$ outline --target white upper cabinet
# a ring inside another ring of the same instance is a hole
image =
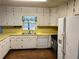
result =
[[[67,11],[67,16],[71,16],[74,15],[74,0],[68,2]]]
[[[1,7],[0,16],[1,21],[0,19],[0,21],[3,23],[0,25],[5,26],[18,26],[22,25],[22,18],[21,7]]]
[[[8,21],[6,25],[7,26],[11,26],[15,25],[14,22],[14,13],[13,9],[15,8],[12,7],[7,7],[7,16],[6,14],[7,18],[7,22]]]
[[[79,14],[79,0],[75,0],[75,13],[73,14]]]
[[[20,7],[14,7],[13,11],[14,23],[14,24],[18,26],[21,25],[22,25],[22,8]]]
[[[0,15],[0,26],[2,26],[2,22],[1,17]]]
[[[1,18],[2,22],[2,26],[5,26],[7,23],[8,22],[7,17],[7,11],[6,13],[7,9],[6,7],[0,7],[2,8],[1,13],[2,17],[1,15],[2,20]]]
[[[43,18],[44,15],[43,14],[43,8],[37,8],[37,25],[39,26],[43,25],[44,20],[43,22],[44,19]]]
[[[62,5],[61,4],[58,8],[57,6],[57,18],[61,18],[66,16],[67,14],[67,3],[66,3]]]
[[[43,18],[44,22],[43,20],[43,25],[48,26],[49,26],[50,20],[50,9],[48,8],[44,8],[44,18],[43,16],[44,20]]]
[[[50,26],[57,26],[57,21],[58,23],[57,18],[57,8],[51,8],[50,19]]]
[[[22,17],[21,13],[22,15],[21,7],[7,7],[7,14],[8,26],[18,26],[22,25]]]
[[[32,7],[22,7],[22,16],[36,16],[36,8]]]
[[[50,25],[53,26],[58,26],[58,18],[65,17],[67,14],[67,3],[64,4],[59,6],[55,8],[51,8],[50,11],[51,9],[50,18]]]
[[[38,24],[37,22],[38,26],[49,26],[49,20],[50,22],[49,17],[49,8],[37,8],[37,20]]]
[[[0,26],[2,26],[2,8],[0,8]]]
[[[2,6],[4,7],[0,7],[0,25],[3,26],[22,26],[23,22],[22,24],[22,16],[37,16],[37,25],[40,26],[57,26],[57,20],[56,11],[53,7],[52,9],[52,12],[50,12],[50,8],[42,8],[28,7],[16,7],[8,6],[6,7]],[[54,11],[56,12],[53,12]]]

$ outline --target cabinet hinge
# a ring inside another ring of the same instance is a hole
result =
[[[11,43],[11,40],[10,41]]]
[[[75,12],[75,8],[74,7],[73,12]]]

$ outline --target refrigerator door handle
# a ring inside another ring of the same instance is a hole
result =
[[[66,54],[64,50],[63,51],[63,55],[65,55]]]
[[[62,55],[63,59],[65,59],[65,56],[66,54],[63,48],[62,51],[63,57]]]
[[[61,50],[64,55],[65,55],[65,52],[63,48],[62,50]]]

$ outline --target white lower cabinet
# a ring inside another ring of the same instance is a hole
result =
[[[10,48],[10,42],[8,38],[5,40],[4,40],[2,44],[3,44],[3,48],[2,46],[3,50],[3,55],[2,53],[3,57],[8,53],[8,52]]]
[[[6,37],[5,44],[5,53],[6,51],[5,56],[7,54],[10,49],[10,41],[9,36],[7,39]]]
[[[10,48],[10,43],[9,38],[6,39],[0,42],[0,59],[3,59],[4,57],[8,52]]]
[[[50,48],[51,44],[51,40],[50,40],[49,36],[38,36],[37,43],[37,48]],[[50,43],[49,44],[49,42],[50,42]]]
[[[23,41],[22,43],[23,40],[21,36],[11,36],[10,39],[10,48],[13,49],[22,49],[23,47]]]
[[[0,42],[0,59],[2,59],[2,42]]]
[[[11,49],[25,49],[38,48],[50,48],[51,46],[51,41],[50,36],[11,36],[10,39],[10,45]]]
[[[50,48],[51,46],[51,41],[50,36],[11,36],[9,37],[4,40],[0,42],[0,59],[3,59],[6,54],[7,54],[10,49],[26,49],[39,48]]]
[[[36,48],[36,44],[37,36],[24,36],[23,39],[23,46],[24,50],[26,47],[27,49],[32,48]]]
[[[10,41],[11,45],[11,49],[25,49],[32,48],[36,48],[36,44],[37,36],[11,36]]]

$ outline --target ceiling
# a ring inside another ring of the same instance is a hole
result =
[[[69,0],[47,0],[47,2],[26,2],[18,1],[6,0],[0,0],[0,5],[3,6],[1,5],[6,6],[19,6],[32,7],[55,7],[62,4],[63,3],[65,3]]]

